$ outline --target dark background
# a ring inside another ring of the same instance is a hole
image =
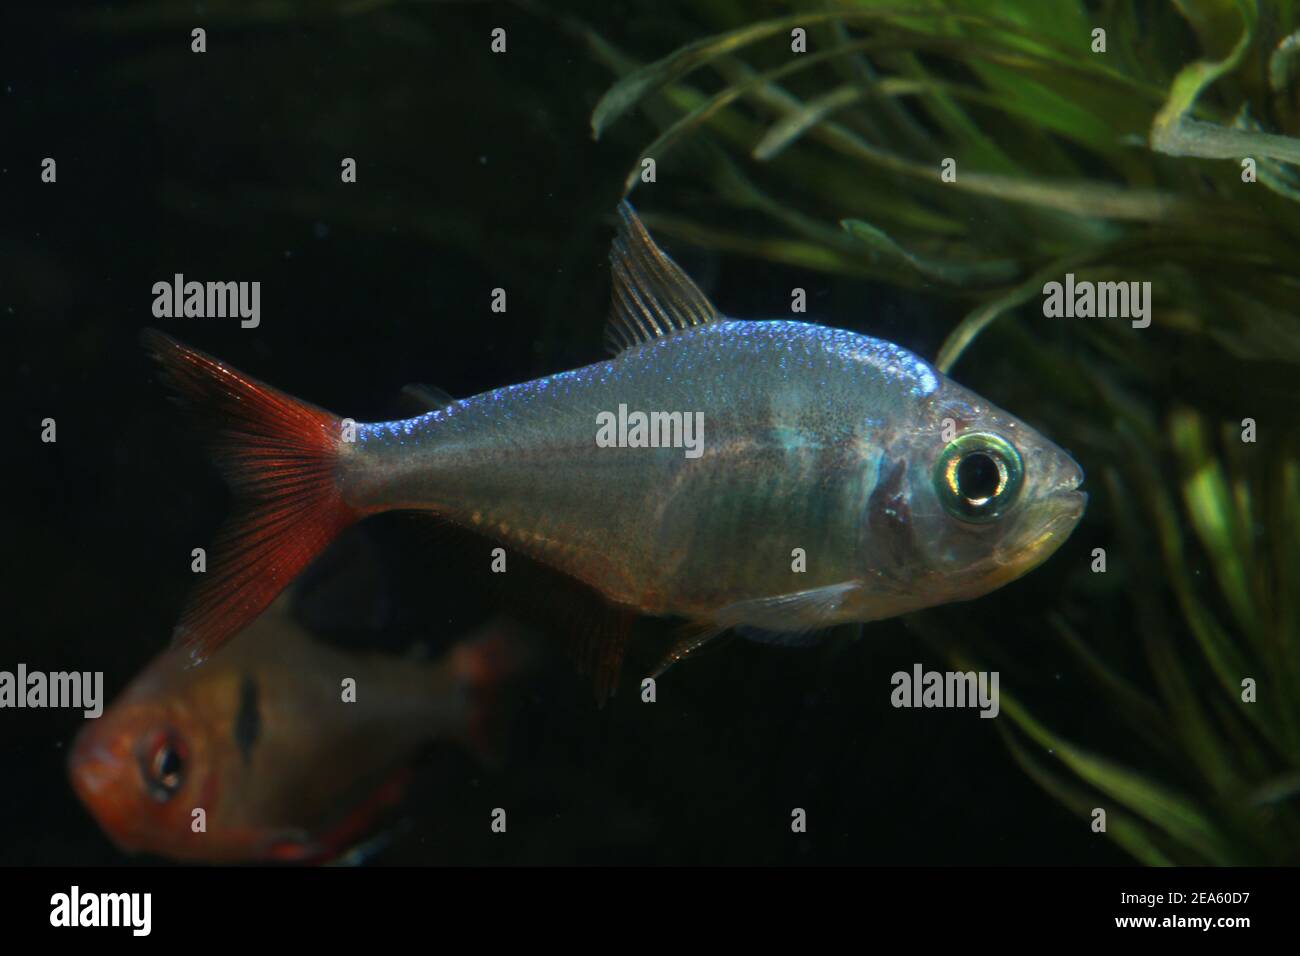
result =
[[[655,131],[638,117],[598,144],[590,138],[590,110],[613,77],[549,19],[507,4],[400,5],[360,17],[245,25],[208,22],[208,53],[189,53],[191,17],[137,27],[79,18],[99,4],[5,13],[12,52],[0,61],[0,308],[12,381],[5,471],[14,477],[6,530],[5,613],[0,668],[103,670],[109,699],[164,645],[190,581],[190,548],[207,544],[227,511],[227,493],[168,402],[137,342],[140,329],[153,325],[293,394],[359,420],[391,417],[401,385],[427,381],[460,396],[599,360],[609,278],[605,258],[623,178]],[[401,837],[377,861],[448,863],[1119,863],[1127,858],[1038,789],[1009,757],[993,722],[969,712],[895,710],[888,705],[893,671],[947,666],[904,622],[887,621],[802,652],[732,639],[663,678],[657,705],[639,702],[637,679],[655,659],[667,626],[643,621],[617,696],[601,710],[558,649],[546,657],[519,704],[506,766],[488,773],[448,745],[421,755]],[[70,792],[62,764],[81,717],[77,711],[0,711],[0,864],[97,864],[123,862]],[[784,313],[794,285],[809,289],[811,319],[887,337],[930,357],[959,312],[864,282],[800,273],[666,242],[725,312],[744,317]],[[430,534],[397,515],[373,521],[395,605],[378,644],[421,638],[447,644],[502,607],[522,615],[523,597],[489,581],[486,543]],[[1086,522],[1058,556],[1031,576],[973,604],[935,612],[941,628],[976,619],[1015,649],[1022,679],[1065,735],[1096,719],[1083,688],[1062,680],[1039,632],[1031,628],[1090,549]],[[151,286],[179,272],[192,279],[261,281],[262,326],[247,331],[233,319],[153,319]],[[629,53],[647,61],[696,35],[687,4],[592,3],[567,5]],[[687,168],[671,168],[634,198],[642,210],[725,215]],[[964,381],[998,401],[997,370],[971,366]],[[509,835],[492,837],[487,814],[498,805],[510,810]],[[342,156],[358,159],[358,184],[338,181]],[[809,833],[790,833],[790,809],[808,809]],[[57,158],[58,184],[39,182],[42,157]],[[506,27],[510,52],[492,55],[489,32]],[[40,420],[57,419],[58,444],[40,443]],[[490,312],[490,291],[508,289],[508,313]]]

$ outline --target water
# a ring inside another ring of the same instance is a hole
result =
[[[459,397],[601,359],[613,214],[624,177],[656,130],[640,117],[593,143],[588,120],[611,74],[545,19],[505,5],[400,6],[348,22],[325,19],[210,30],[206,55],[188,52],[185,27],[106,33],[39,22],[20,59],[0,67],[4,134],[0,306],[16,366],[10,403],[9,620],[0,641],[0,666],[102,671],[110,699],[164,645],[189,585],[190,549],[208,544],[228,509],[228,494],[158,387],[136,336],[155,325],[286,391],[362,421],[392,417],[401,385],[429,382]],[[580,619],[531,620],[535,599],[490,576],[486,542],[395,515],[370,522],[392,604],[378,628],[340,627],[326,639],[400,653],[417,638],[441,649],[500,609],[513,610],[556,644],[526,684],[503,767],[484,770],[450,744],[431,747],[415,761],[415,784],[376,863],[648,863],[1115,864],[1131,858],[1043,791],[1015,762],[995,725],[970,711],[894,709],[889,698],[894,672],[950,667],[936,635],[1002,663],[1003,686],[1023,694],[1037,717],[1069,739],[1084,738],[1120,758],[1142,759],[1122,714],[1107,707],[1047,623],[1061,614],[1121,666],[1142,672],[1138,627],[1124,593],[1135,560],[1114,535],[1103,476],[1053,400],[1022,379],[1015,339],[964,359],[956,377],[1070,446],[1088,473],[1093,506],[1065,548],[1030,576],[969,605],[939,609],[918,622],[882,621],[803,650],[730,639],[665,675],[655,705],[641,703],[636,685],[671,635],[670,623],[642,621],[615,699],[600,709],[553,639]],[[971,303],[873,278],[803,269],[665,237],[664,242],[725,313],[743,317],[785,315],[795,286],[808,290],[808,319],[884,337],[930,358]],[[0,712],[0,864],[160,863],[156,857],[125,857],[104,837],[68,787],[63,763],[80,715],[52,710]],[[771,221],[727,208],[705,173],[708,159],[682,149],[633,197],[642,211],[758,232]],[[260,280],[262,323],[250,330],[229,319],[154,319],[151,287],[178,272],[200,280]],[[635,55],[648,60],[710,29],[679,7],[659,16],[640,4],[590,5],[582,14]],[[1097,543],[1119,554],[1104,586],[1087,573]],[[492,807],[508,807],[512,840],[495,839],[487,828]],[[40,158],[57,158],[57,184],[38,183]],[[490,30],[508,28],[508,53],[490,54]],[[57,419],[57,445],[38,441],[43,418]],[[338,181],[343,158],[357,159],[357,184]],[[808,811],[807,833],[790,832],[793,809]],[[490,311],[495,288],[506,289],[507,311]]]

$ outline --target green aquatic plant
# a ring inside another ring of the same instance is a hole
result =
[[[1084,532],[1101,546],[1092,568],[1070,576],[1062,607],[1016,623],[1052,635],[1071,679],[1084,685],[1106,725],[1054,730],[1035,675],[1019,672],[993,633],[954,638],[937,615],[917,615],[909,622],[960,666],[1007,664],[1018,678],[1004,685],[1002,734],[1021,766],[1086,825],[1105,808],[1109,838],[1145,864],[1300,862],[1300,509],[1300,326],[1296,318],[1300,130],[1299,25],[1295,2],[1184,0],[1167,4],[897,0],[845,2],[772,5],[769,16],[738,24],[732,4],[703,4],[706,34],[642,65],[585,24],[567,24],[618,77],[591,114],[598,139],[631,124],[638,109],[657,127],[637,153],[624,187],[638,190],[646,158],[683,193],[708,192],[705,212],[654,216],[657,229],[690,242],[828,274],[866,277],[929,296],[957,311],[935,360],[946,371],[967,354],[1012,363],[1018,374],[1003,390],[1032,396],[1040,419],[1089,466],[1093,503]],[[1044,318],[1043,287],[1068,273],[1081,280],[1150,282],[1154,325]],[[1104,613],[1071,612],[1101,594]],[[1095,631],[1109,623],[1129,639],[1109,640]],[[757,230],[718,226],[727,220],[761,224]]]
[[[1300,457],[1295,443],[1256,450],[1242,441],[1240,425],[1214,430],[1200,414],[1181,408],[1172,413],[1165,434],[1152,433],[1137,421],[1118,417],[1121,461],[1106,471],[1111,501],[1120,503],[1123,553],[1159,555],[1149,568],[1135,567],[1128,594],[1154,688],[1144,693],[1094,653],[1070,626],[1055,616],[1052,625],[1100,696],[1142,731],[1142,745],[1128,764],[1081,748],[1048,729],[1018,700],[1002,700],[1017,732],[1002,728],[1013,753],[1030,774],[1066,805],[1084,814],[1097,807],[1108,809],[1108,833],[1137,858],[1148,863],[1294,863],[1300,860],[1300,709],[1300,616],[1297,612],[1293,570],[1300,555]],[[1024,739],[1048,749],[1055,759],[1047,762]],[[1167,473],[1156,472],[1160,458],[1168,459]],[[1152,456],[1153,445],[1167,454]]]
[[[1296,279],[1285,270],[1266,268],[1300,230],[1300,215],[1277,161],[1296,155],[1300,139],[1245,126],[1291,129],[1297,125],[1288,78],[1296,16],[1293,4],[1270,5],[1267,17],[1248,2],[1191,2],[1150,10],[1140,26],[1133,5],[1113,3],[1090,15],[1082,4],[967,2],[843,3],[762,20],[690,43],[650,64],[634,67],[606,41],[584,31],[595,53],[623,76],[595,106],[591,129],[600,138],[641,104],[664,131],[641,150],[624,185],[636,188],[645,157],[663,164],[691,137],[718,146],[720,154],[691,166],[722,204],[770,219],[775,235],[761,240],[669,222],[686,237],[804,267],[866,275],[978,303],[971,313],[975,331],[1015,304],[1018,277],[1036,292],[1039,270],[1058,272],[1063,257],[1081,273],[1150,278],[1154,259],[1165,271],[1156,294],[1175,298],[1176,271],[1256,269],[1253,306],[1272,326],[1287,326]],[[1189,34],[1189,25],[1210,43],[1210,58],[1191,62],[1165,44]],[[1222,161],[1226,142],[1255,163],[1258,183],[1243,183],[1240,164]],[[794,30],[807,32],[807,53],[791,52]],[[1092,51],[1094,28],[1106,29],[1106,53]],[[706,70],[714,74],[712,94],[692,84]],[[1222,36],[1236,37],[1235,45],[1216,59]],[[832,235],[831,223],[842,223],[847,236]],[[971,340],[972,323],[958,333]]]

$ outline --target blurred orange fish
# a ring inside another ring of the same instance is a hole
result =
[[[403,794],[409,760],[428,739],[456,739],[486,757],[499,685],[520,667],[523,643],[506,624],[495,624],[433,664],[374,654],[349,653],[316,642],[292,620],[284,597],[203,667],[191,667],[186,654],[171,649],[153,661],[101,718],[88,722],[76,739],[68,764],[74,789],[107,834],[126,852],[147,852],[179,860],[218,862],[277,861],[326,862],[352,847]]]

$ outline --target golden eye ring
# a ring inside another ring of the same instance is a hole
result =
[[[933,470],[933,486],[944,508],[957,519],[970,522],[988,522],[1000,517],[1016,499],[1023,481],[1023,462],[1016,448],[998,435],[984,432],[970,432],[957,437],[944,448]]]

